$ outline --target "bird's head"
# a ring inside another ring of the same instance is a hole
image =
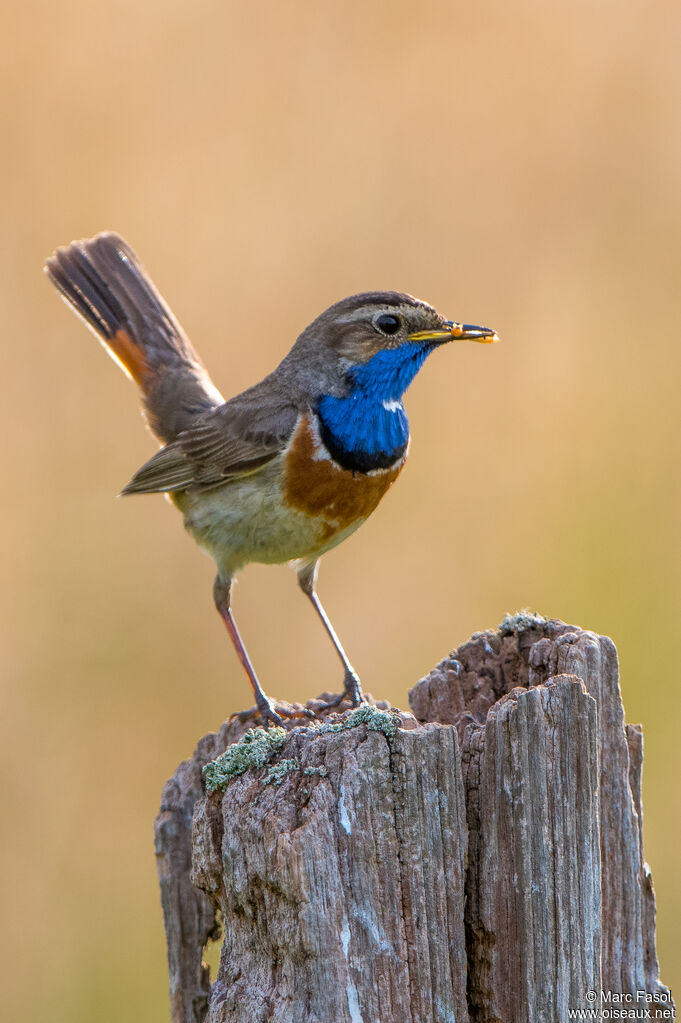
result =
[[[275,372],[290,394],[313,410],[316,415],[324,445],[339,464],[353,471],[366,472],[395,465],[406,454],[409,438],[409,424],[402,402],[402,396],[430,352],[447,342],[467,340],[489,343],[499,340],[493,330],[447,320],[431,306],[406,294],[394,292],[370,292],[349,297],[328,308],[301,334],[291,351]]]
[[[330,307],[312,322],[302,334],[285,362],[292,362],[298,372],[318,382],[324,376],[327,389],[338,394],[349,387],[370,388],[383,399],[399,399],[430,352],[444,343],[456,341],[496,342],[498,338],[495,332],[487,328],[448,320],[429,304],[400,292],[367,292],[344,299]]]
[[[458,323],[448,320],[430,305],[406,294],[395,292],[370,292],[349,297],[330,307],[310,326],[324,337],[327,345],[349,362],[359,364],[365,363],[381,351],[397,349],[406,344],[429,347],[456,340],[471,340],[488,343],[498,340],[495,332],[486,328]]]

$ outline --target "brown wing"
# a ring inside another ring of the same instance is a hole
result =
[[[224,483],[231,479],[257,471],[284,450],[295,427],[298,415],[298,409],[280,395],[268,393],[264,382],[214,410],[199,417],[194,425],[180,434],[177,440],[163,448],[142,466],[123,490],[121,494],[165,492],[186,489],[208,489]]]

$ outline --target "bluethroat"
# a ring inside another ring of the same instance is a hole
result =
[[[448,321],[429,304],[399,292],[368,292],[348,297],[331,306],[306,328],[277,367],[260,382],[225,402],[183,331],[130,247],[119,236],[108,232],[57,250],[45,267],[51,281],[140,388],[148,424],[164,446],[136,472],[122,494],[166,493],[183,515],[186,529],[217,563],[214,600],[250,682],[260,714],[267,725],[295,712],[273,702],[263,691],[237,627],[230,604],[231,585],[237,571],[250,562],[270,563],[296,562],[299,584],[324,625],[344,668],[343,692],[326,706],[338,705],[346,695],[354,707],[364,700],[360,682],[315,592],[319,558],[350,535],[368,518],[401,471],[408,453],[410,433],[402,396],[430,353],[445,343],[455,341],[495,342],[498,336],[491,329]]]

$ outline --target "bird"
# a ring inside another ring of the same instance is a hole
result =
[[[309,324],[273,371],[257,384],[225,401],[181,327],[131,247],[118,234],[107,231],[57,249],[44,266],[50,281],[141,391],[147,424],[163,446],[138,470],[120,493],[124,495],[164,493],[183,515],[186,530],[217,563],[213,599],[252,688],[257,709],[266,727],[281,725],[284,719],[301,713],[270,698],[261,685],[233,616],[231,594],[234,576],[248,563],[294,564],[300,589],[311,602],[341,661],[344,671],[342,692],[323,706],[339,706],[346,697],[354,708],[365,701],[362,685],[319,599],[316,584],[320,558],[347,538],[367,519],[403,470],[410,443],[410,429],[402,398],[430,353],[453,341],[495,342],[499,339],[492,329],[445,319],[432,305],[399,291],[367,291],[337,301]],[[268,315],[259,311],[253,324],[253,334],[272,331]]]

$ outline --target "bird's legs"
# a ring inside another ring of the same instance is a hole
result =
[[[310,600],[323,624],[344,667],[344,688],[342,693],[336,698],[324,705],[329,708],[339,705],[347,694],[350,699],[352,706],[357,706],[365,701],[359,678],[351,665],[336,633],[316,593],[315,586],[319,560],[301,567],[298,571],[298,582],[301,589]]]
[[[295,711],[275,704],[265,693],[258,679],[248,654],[242,640],[230,607],[231,580],[227,581],[217,575],[214,586],[214,595],[215,605],[226,627],[240,661],[246,673],[252,688],[258,709],[266,726],[270,723],[277,725],[283,725],[282,717],[290,717],[309,716],[309,712]]]

